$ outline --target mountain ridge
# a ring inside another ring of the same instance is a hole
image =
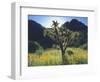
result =
[[[37,42],[44,48],[48,48],[53,47],[51,46],[55,43],[54,42],[51,38],[47,37],[44,37],[44,31],[45,29],[49,29],[50,28],[46,28],[42,26],[42,25],[38,23],[33,20],[28,20],[28,51],[31,52],[33,50],[35,50],[33,46],[35,46],[31,43],[30,42],[34,41],[32,42]],[[64,24],[62,24],[63,27],[72,31],[75,31],[80,32],[81,35],[79,41],[80,39],[80,44],[83,44],[87,42],[87,35],[88,29],[86,28],[88,28],[85,24],[81,22],[76,19],[72,19],[69,23],[67,20]]]

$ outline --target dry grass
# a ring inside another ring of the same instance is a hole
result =
[[[31,66],[42,66],[47,65],[45,66],[50,65],[61,65],[62,63],[62,56],[60,50],[52,49],[47,49],[49,50],[45,50],[43,53],[39,55],[35,53],[29,53],[28,56],[28,65]],[[65,55],[67,64],[87,64],[88,62],[88,58],[87,51],[80,48],[68,48],[66,51]],[[70,55],[66,52],[68,51],[72,51],[74,53]]]
[[[35,54],[37,53],[29,53],[28,58],[28,62],[29,66],[34,66],[47,65],[58,65],[62,63],[62,60],[61,55],[59,51],[60,50],[47,50],[45,51],[40,55]]]
[[[71,55],[65,54],[67,63],[70,64],[87,64],[88,62],[88,56],[87,51],[80,48],[69,48],[66,50],[69,50],[73,52],[73,54]]]

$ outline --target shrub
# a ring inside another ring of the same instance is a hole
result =
[[[87,44],[84,44],[79,47],[86,50],[87,50],[88,47]]]
[[[68,48],[68,51],[72,51],[73,53],[73,55],[64,54],[66,55],[66,60],[67,64],[87,64],[88,62],[88,56],[87,51],[80,48]]]
[[[67,50],[68,55],[73,55],[74,54],[73,51],[69,50]]]
[[[38,48],[40,49],[38,49],[34,52],[38,55],[42,55],[42,54],[44,51],[45,50],[41,47]]]

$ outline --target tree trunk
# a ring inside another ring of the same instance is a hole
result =
[[[61,51],[62,53],[62,64],[65,65],[67,61],[66,62],[65,51]]]

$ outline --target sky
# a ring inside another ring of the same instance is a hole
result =
[[[54,20],[58,22],[59,23],[59,27],[60,26],[66,22],[66,21],[70,21],[69,22],[73,19],[76,19],[81,22],[85,24],[86,25],[88,25],[88,17],[82,17],[68,16],[49,16],[43,15],[45,16],[41,15],[29,15],[28,18],[28,20],[32,20],[38,23],[47,28],[50,28],[52,24],[53,19]]]

